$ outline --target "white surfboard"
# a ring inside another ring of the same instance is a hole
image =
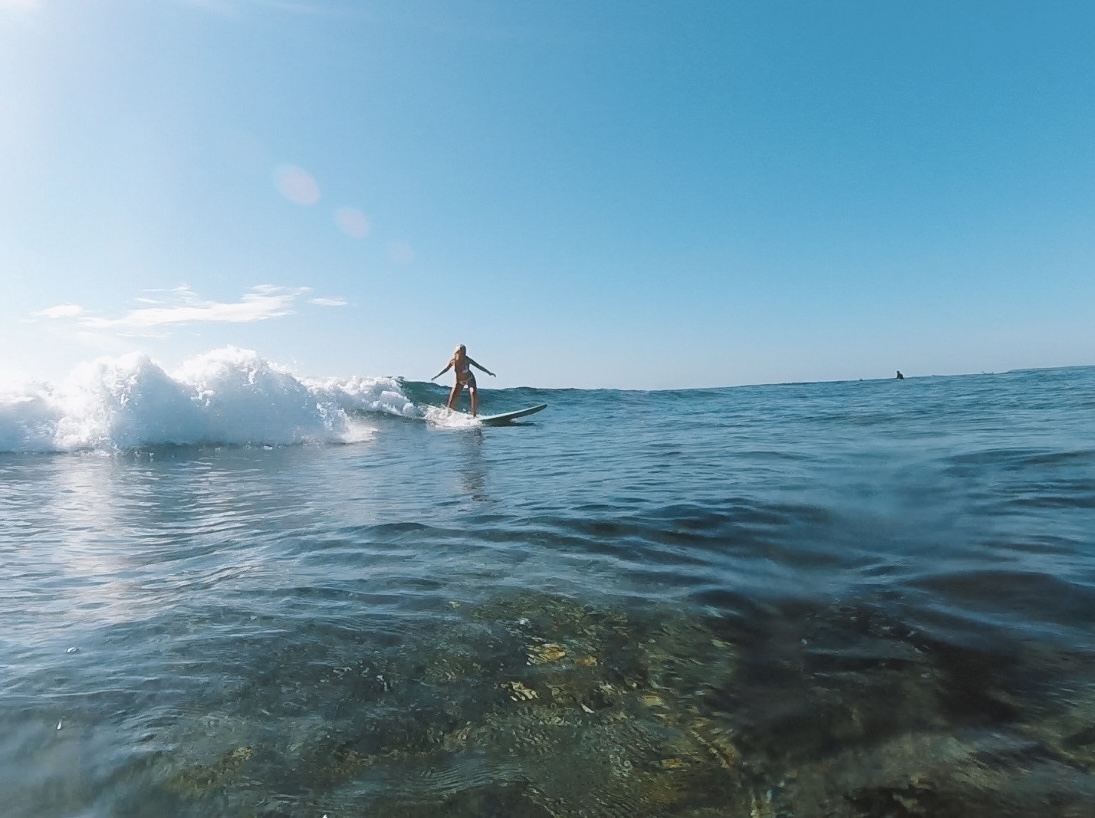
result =
[[[487,416],[479,416],[478,419],[483,425],[495,426],[507,424],[516,419],[524,417],[538,412],[546,408],[547,404],[542,404],[515,411]]]

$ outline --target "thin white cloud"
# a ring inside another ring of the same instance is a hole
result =
[[[201,301],[189,290],[175,291],[184,303],[138,308],[119,318],[114,319],[91,317],[83,317],[80,323],[89,328],[147,329],[160,326],[209,322],[250,323],[291,314],[293,303],[302,295],[308,292],[307,288],[290,289],[267,286],[260,286],[243,295],[240,301],[234,302]]]
[[[51,307],[33,314],[34,317],[41,317],[53,319],[59,319],[75,317],[83,313],[83,308],[78,305],[67,303]]]
[[[33,11],[38,9],[42,6],[40,0],[0,0],[0,10],[13,9],[19,11]]]
[[[317,297],[308,300],[308,303],[318,306],[327,307],[337,307],[346,306],[348,303],[347,299],[340,297],[329,298],[321,297]]]
[[[79,305],[63,304],[38,312],[34,316],[55,319],[75,319],[84,330],[115,330],[123,333],[150,334],[160,328],[206,322],[233,323],[252,323],[293,314],[295,304],[312,290],[306,287],[290,288],[259,284],[243,295],[238,302],[221,302],[204,300],[187,287],[179,287],[167,292],[166,297],[154,298],[144,297],[139,300],[145,305],[114,318],[90,315]],[[346,305],[345,298],[317,298],[307,300],[312,304],[331,307]]]

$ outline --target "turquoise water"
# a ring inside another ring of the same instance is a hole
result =
[[[480,410],[488,414],[544,402],[549,409],[509,427],[485,428],[430,408],[445,402],[441,387],[386,379],[315,383],[249,360],[207,371],[200,387],[140,362],[98,378],[78,399],[55,390],[10,396],[0,407],[0,579],[0,791],[11,816],[226,815],[545,816],[1088,815],[1095,787],[1095,367],[992,375],[678,391],[484,390]]]

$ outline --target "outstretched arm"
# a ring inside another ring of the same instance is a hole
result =
[[[432,376],[430,380],[434,380],[442,375],[446,372],[451,368],[452,368],[453,362],[450,360],[446,367],[436,374],[437,375]]]
[[[495,373],[492,372],[481,365],[469,357],[467,360],[472,365],[479,369],[490,376],[495,377]]]

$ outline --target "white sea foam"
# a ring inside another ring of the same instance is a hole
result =
[[[336,379],[303,379],[247,350],[225,348],[191,359],[172,374],[141,353],[96,361],[80,366],[60,385],[26,383],[10,384],[0,391],[0,451],[15,452],[131,449],[156,445],[346,443],[368,439],[375,429],[368,416],[387,414],[423,418],[423,412],[404,394],[397,379],[387,377]]]
[[[441,428],[464,429],[481,426],[479,420],[463,412],[455,412],[446,408],[433,406],[428,406],[423,409],[425,420],[432,426]]]

